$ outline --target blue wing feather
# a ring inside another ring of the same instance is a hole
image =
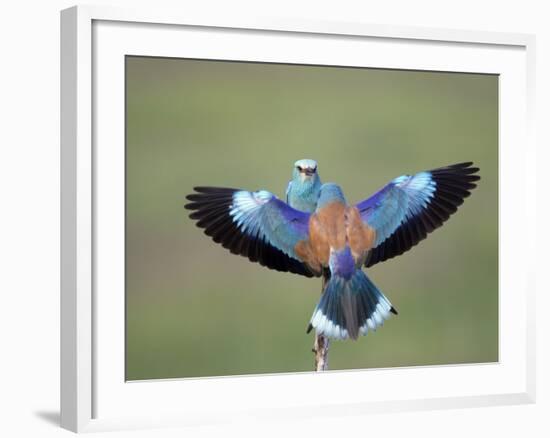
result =
[[[427,206],[435,190],[435,182],[429,172],[422,172],[412,176],[401,176],[393,180],[381,190],[370,198],[356,205],[364,222],[376,230],[376,237],[375,246],[377,246],[393,234],[398,227],[405,221],[418,213]]]
[[[299,241],[307,238],[308,232],[309,214],[293,209],[270,192],[261,190],[254,192],[236,189],[205,187],[195,187],[196,193],[186,196],[190,202],[185,207],[194,212],[189,216],[197,221],[197,226],[204,229],[206,234],[233,253],[242,255],[271,269],[292,272],[310,277],[314,274],[299,260],[294,251],[294,247]]]
[[[374,246],[366,262],[367,267],[401,254],[408,250],[426,237],[428,233],[442,225],[477,185],[473,183],[481,178],[474,174],[480,170],[471,166],[471,162],[452,165],[411,175],[404,175],[396,178],[372,196],[356,205],[361,215],[362,220],[376,231],[376,237]]]
[[[251,192],[242,190],[234,192],[232,207],[229,213],[241,232],[250,236],[263,239],[292,258],[298,259],[294,251],[294,247],[300,240],[307,239],[308,233],[309,214],[293,209],[270,192],[264,191]]]

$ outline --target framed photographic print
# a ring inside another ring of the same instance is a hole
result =
[[[532,199],[534,147],[531,136],[534,44],[533,36],[339,23],[196,16],[78,6],[62,11],[62,427],[77,431],[220,423],[248,418],[263,419],[282,417],[534,402],[534,320],[532,274],[528,258],[518,257],[534,247],[535,219],[522,205]]]

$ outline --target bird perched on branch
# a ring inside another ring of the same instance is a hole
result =
[[[287,198],[294,208],[266,190],[252,192],[238,189],[211,187],[195,187],[195,193],[188,195],[187,209],[193,210],[190,216],[207,235],[227,249],[271,269],[313,277],[324,276],[327,281],[323,294],[311,317],[309,328],[314,328],[317,334],[337,339],[355,339],[377,329],[393,313],[397,313],[391,303],[361,269],[404,253],[445,222],[476,186],[478,168],[467,162],[396,178],[369,198],[354,205],[347,204],[340,186],[332,183],[320,185],[317,199],[313,208],[314,196],[308,197],[309,201],[301,202],[299,191],[295,192],[294,183],[303,177],[296,162],[294,179],[289,186]]]

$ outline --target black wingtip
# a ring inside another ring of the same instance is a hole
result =
[[[471,166],[474,164],[473,161],[469,161],[465,162],[463,162],[457,163],[449,166],[447,167],[456,168],[466,168]]]
[[[207,186],[194,186],[193,189],[195,192],[202,193],[209,193],[212,189],[216,189],[215,187]]]
[[[394,314],[394,315],[398,315],[398,313],[396,309],[392,306],[390,310],[390,312]]]
[[[312,324],[310,323],[309,322],[306,332],[306,334],[309,334],[313,328]]]
[[[450,165],[440,167],[432,169],[435,171],[452,170],[459,172],[463,171],[467,171],[467,173],[475,173],[479,171],[479,167],[475,166],[473,161],[468,161],[466,162],[462,162]]]
[[[195,192],[203,194],[211,194],[218,193],[216,194],[225,193],[223,194],[230,193],[236,191],[238,191],[238,189],[226,187],[204,186],[196,186],[192,188]]]

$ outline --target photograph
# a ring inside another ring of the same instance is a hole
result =
[[[499,362],[499,202],[499,75],[489,74],[157,57],[125,56],[125,379],[130,381],[427,366]]]

